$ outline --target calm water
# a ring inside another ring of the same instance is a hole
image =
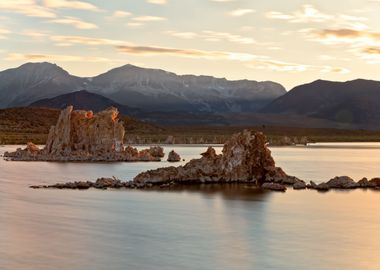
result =
[[[167,163],[126,163],[104,164],[7,162],[0,159],[0,269],[12,270],[77,269],[249,269],[380,269],[380,192],[357,190],[353,191],[320,193],[313,191],[297,191],[289,190],[285,193],[259,192],[248,187],[235,187],[221,188],[210,186],[203,189],[196,187],[186,191],[109,191],[31,190],[28,185],[80,180],[93,180],[101,176],[114,176],[124,179],[131,179],[141,171],[167,165]],[[349,175],[355,178],[380,176],[380,144],[324,144],[306,148],[298,147],[273,148],[272,152],[278,165],[283,167],[287,172],[306,180],[324,181],[337,175]],[[206,147],[173,147],[187,160],[198,156]],[[16,147],[0,147],[0,153]]]

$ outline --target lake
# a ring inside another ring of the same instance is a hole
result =
[[[169,165],[165,162],[137,163],[73,163],[17,162],[4,161],[0,159],[0,269],[10,270],[81,269],[166,269],[197,270],[208,269],[380,269],[380,192],[368,190],[336,191],[322,193],[312,190],[295,191],[290,188],[286,193],[259,191],[244,185],[194,187],[184,190],[168,191],[118,190],[33,190],[27,186],[79,180],[94,180],[99,177],[114,176],[124,180],[130,180],[141,171]],[[277,165],[282,167],[287,173],[308,181],[322,182],[338,175],[348,175],[358,180],[365,176],[369,178],[380,176],[380,143],[346,143],[342,144],[317,144],[306,147],[280,147],[271,149]],[[188,161],[206,150],[205,146],[170,146],[165,148],[166,153],[173,149]],[[0,153],[15,149],[16,145],[0,147]]]

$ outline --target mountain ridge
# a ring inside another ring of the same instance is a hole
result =
[[[216,78],[211,76],[181,75],[159,69],[152,69],[139,67],[129,64],[113,69],[93,77],[79,77],[72,75],[57,65],[46,62],[40,63],[27,63],[15,68],[5,70],[0,72],[0,108],[24,106],[41,99],[49,98],[83,89],[102,95],[124,105],[141,108],[145,110],[158,111],[176,111],[180,109],[185,111],[198,112],[255,111],[286,92],[285,88],[277,83],[269,81],[260,82],[251,80],[239,80],[231,81],[224,78]]]
[[[380,81],[360,79],[356,79],[344,82],[334,82],[323,80],[317,80],[310,83],[301,85],[294,88],[281,97],[273,101],[259,111],[260,113],[283,114],[289,115],[293,114],[319,118],[345,123],[357,124],[380,125],[380,113],[378,109],[380,106]]]

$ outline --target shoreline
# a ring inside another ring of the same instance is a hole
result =
[[[81,190],[95,189],[104,190],[110,189],[115,190],[171,190],[180,189],[185,191],[190,187],[196,187],[200,188],[213,185],[222,186],[238,186],[261,190],[266,190],[280,192],[285,192],[289,189],[298,190],[314,190],[320,192],[327,192],[333,190],[347,191],[352,190],[367,190],[380,191],[380,178],[374,178],[370,180],[366,178],[356,181],[347,176],[340,176],[318,184],[312,181],[307,184],[304,181],[294,177],[295,181],[294,183],[286,182],[264,182],[264,184],[260,186],[253,181],[203,181],[199,180],[185,181],[169,181],[153,183],[151,182],[145,183],[141,183],[134,181],[124,181],[114,178],[98,178],[95,182],[89,181],[78,181],[62,183],[58,183],[51,185],[30,185],[29,188],[34,189],[58,189]]]

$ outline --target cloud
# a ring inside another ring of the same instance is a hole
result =
[[[330,43],[334,44],[339,43],[352,43],[360,41],[361,42],[380,42],[380,32],[362,31],[355,30],[351,29],[324,29],[322,30],[317,32],[317,36],[325,43]]]
[[[113,11],[112,17],[117,18],[122,18],[127,17],[132,15],[132,13],[131,12],[121,11],[122,10],[118,10],[114,12]]]
[[[132,18],[133,21],[142,22],[148,22],[159,21],[163,21],[167,19],[163,17],[153,16],[140,16]]]
[[[306,32],[309,40],[321,43],[325,45],[331,46],[335,46],[335,47],[340,45],[347,49],[348,52],[353,54],[371,64],[380,63],[380,55],[376,52],[378,52],[377,48],[380,48],[380,32],[368,31],[360,31],[352,29],[324,29],[320,30],[310,30]]]
[[[8,30],[3,28],[0,28],[0,39],[5,39],[7,38],[7,34],[12,33]]]
[[[86,22],[81,20],[81,19],[74,17],[66,16],[66,17],[54,19],[49,21],[50,22],[54,23],[71,25],[79,29],[94,29],[98,28],[98,26],[92,23]]]
[[[200,36],[200,35],[194,32],[186,32],[170,31],[166,31],[165,33],[175,37],[187,39],[192,39]]]
[[[332,17],[331,15],[325,14],[320,11],[312,6],[313,5],[303,5],[301,9],[301,10],[288,14],[276,11],[271,11],[266,13],[266,17],[271,19],[286,20],[287,20],[294,23],[317,22],[324,22],[331,19]]]
[[[205,30],[200,33],[188,32],[186,32],[168,31],[164,33],[180,38],[188,39],[199,38],[203,39],[207,41],[212,41],[216,42],[221,41],[227,41],[240,44],[254,44],[255,40],[252,38],[225,32],[221,32],[206,30]]]
[[[99,38],[82,36],[73,36],[57,35],[53,35],[49,37],[51,40],[59,43],[60,44],[66,44],[69,46],[76,44],[87,45],[93,46],[102,45],[117,45],[126,44],[126,42],[125,41],[110,39]]]
[[[95,11],[99,11],[99,8],[96,6],[90,3],[82,1],[68,0],[44,0],[44,5],[49,8],[54,8],[73,9],[84,10]]]
[[[148,46],[124,45],[122,46],[115,46],[120,53],[123,53],[140,56],[148,56],[167,55],[179,57],[213,60],[224,60],[246,62],[246,67],[257,69],[264,69],[274,71],[297,73],[299,72],[312,71],[326,73],[326,72],[335,73],[346,73],[350,70],[340,67],[310,65],[287,62],[274,59],[268,56],[250,54],[248,53],[244,53],[221,51],[213,51],[189,49],[183,49],[166,47]]]
[[[270,19],[281,20],[287,21],[291,23],[328,23],[336,27],[346,27],[361,30],[368,28],[368,26],[363,23],[369,19],[366,18],[344,14],[330,14],[324,13],[311,5],[303,5],[301,9],[290,13],[285,13],[276,11],[272,11],[265,13],[266,17]]]
[[[55,18],[56,14],[50,9],[43,6],[38,5],[35,0],[1,0],[0,3],[0,11],[4,11],[17,13],[22,14],[26,16],[34,17],[51,18]]]
[[[144,56],[165,55],[203,59],[225,60],[246,61],[250,61],[254,59],[258,58],[258,56],[252,54],[242,53],[229,52],[219,51],[212,51],[189,49],[183,49],[166,47],[148,46],[123,45],[116,47],[119,52],[128,54]]]
[[[324,65],[325,66],[314,65],[302,64],[282,61],[270,59],[259,59],[247,65],[247,67],[257,69],[265,69],[273,71],[284,72],[297,73],[301,72],[310,71],[325,73],[337,73],[343,74],[351,72],[348,69],[340,67],[336,67]]]
[[[238,17],[243,16],[248,14],[253,13],[256,11],[252,9],[236,9],[238,10],[234,10],[228,13],[231,16]]]
[[[380,47],[366,47],[368,48],[364,48],[363,51],[364,53],[369,54],[380,55]]]
[[[42,53],[27,54],[17,53],[9,53],[5,59],[5,60],[10,61],[49,61],[70,62],[107,62],[111,60],[106,58],[100,57],[89,57],[85,56],[65,55],[46,54]]]
[[[167,0],[147,0],[147,2],[152,4],[163,5],[167,4]]]

